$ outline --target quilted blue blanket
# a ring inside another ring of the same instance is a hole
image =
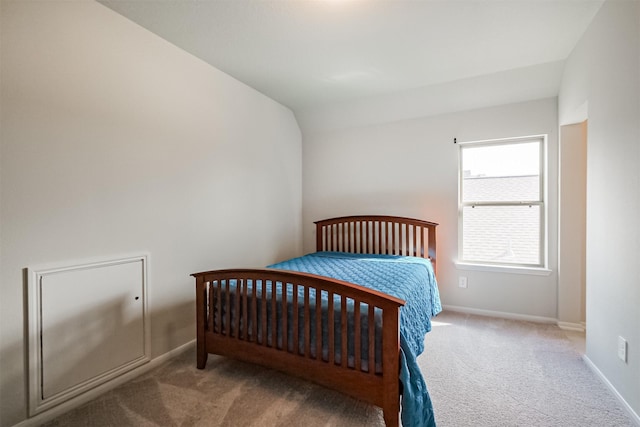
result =
[[[404,427],[435,427],[435,421],[432,405],[425,382],[416,360],[424,349],[424,335],[431,330],[431,317],[436,315],[442,310],[436,280],[430,261],[422,258],[402,256],[358,254],[338,252],[317,252],[268,266],[270,268],[307,272],[350,282],[403,299],[407,303],[401,308],[400,323],[401,361],[400,380],[402,384],[401,420]]]

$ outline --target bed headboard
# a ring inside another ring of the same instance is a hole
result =
[[[353,253],[401,255],[429,258],[432,262],[435,272],[436,262],[436,231],[437,223],[416,219],[391,216],[370,215],[366,216],[353,216],[341,217],[316,221],[316,251],[337,251]]]

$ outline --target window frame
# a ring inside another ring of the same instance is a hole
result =
[[[548,190],[547,186],[548,148],[548,134],[543,134],[517,137],[472,141],[458,142],[458,258],[455,265],[463,269],[476,268],[483,270],[512,270],[516,272],[539,271],[548,272]],[[464,181],[463,158],[463,152],[464,148],[519,144],[538,141],[540,145],[539,156],[539,195],[538,200],[517,201],[476,201],[467,202],[463,201],[463,185]],[[463,211],[465,207],[474,207],[477,206],[539,206],[540,210],[539,229],[539,249],[538,263],[523,263],[482,261],[464,258],[464,220]]]

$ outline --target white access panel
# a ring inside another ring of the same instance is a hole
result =
[[[43,269],[29,269],[29,316],[30,414],[34,415],[110,380],[150,360],[146,300],[147,256],[139,256]]]

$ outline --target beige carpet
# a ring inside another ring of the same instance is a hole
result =
[[[486,426],[635,426],[618,402],[586,366],[572,343],[558,327],[548,325],[444,312],[436,318],[433,331],[427,335],[425,353],[419,358],[432,398],[439,427]],[[190,351],[158,368],[47,424],[49,426],[384,426],[380,410],[337,393],[277,372],[211,355],[206,370],[196,370],[194,352]]]
[[[478,426],[519,426],[598,427],[635,426],[615,397],[587,366],[573,343],[561,329],[553,325],[444,312],[434,320],[434,328],[426,337],[426,352],[419,359],[433,402],[439,427]]]

